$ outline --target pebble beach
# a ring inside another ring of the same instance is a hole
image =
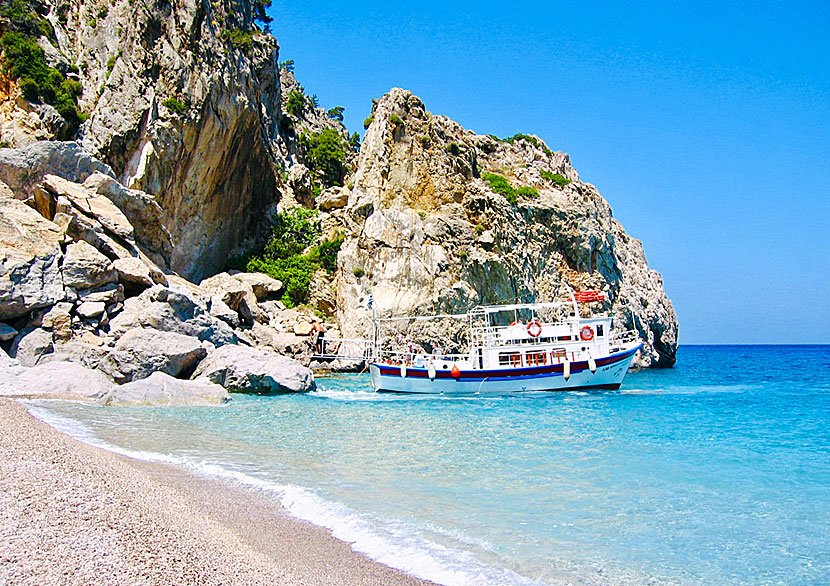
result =
[[[408,585],[429,584],[372,561],[356,552],[324,529],[294,518],[267,497],[214,479],[204,478],[171,466],[133,460],[81,443],[29,415],[24,405],[0,398],[0,454],[0,585],[70,585],[81,584],[120,585],[170,584],[229,585],[258,584],[281,585]]]

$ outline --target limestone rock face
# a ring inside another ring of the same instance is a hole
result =
[[[0,321],[17,318],[35,309],[55,304],[64,299],[63,281],[60,265],[63,254],[60,247],[64,234],[57,225],[45,219],[37,212],[13,197],[7,186],[0,183],[0,266]]]
[[[507,142],[472,133],[446,117],[428,115],[421,100],[405,90],[394,89],[378,101],[359,156],[345,221],[351,229],[338,258],[338,317],[344,337],[368,337],[371,317],[368,302],[371,297],[380,313],[411,315],[463,311],[478,304],[557,299],[566,294],[565,282],[575,289],[602,289],[610,301],[582,308],[584,312],[611,311],[616,315],[615,330],[636,329],[645,347],[638,360],[641,366],[671,366],[677,348],[677,321],[658,274],[648,268],[640,243],[629,237],[613,218],[610,207],[593,186],[580,181],[566,154],[550,151],[538,137],[526,137]],[[481,178],[486,171],[503,175],[514,189],[535,188],[518,194],[515,205]],[[560,183],[545,177],[562,176]]]
[[[227,345],[217,349],[201,362],[194,373],[193,378],[204,377],[222,386],[232,392],[267,393],[305,392],[314,390],[316,386],[312,372],[295,360],[279,355],[271,351],[234,345]]]
[[[197,363],[208,354],[197,338],[172,332],[149,329],[137,328],[127,332],[119,339],[110,353],[99,365],[99,369],[120,383],[146,378],[155,372],[159,371],[175,377],[194,368]]]
[[[230,397],[227,391],[221,386],[204,379],[192,380],[181,380],[162,372],[153,372],[149,377],[114,387],[100,402],[105,405],[119,407],[146,406],[192,406],[217,405],[228,401]]]

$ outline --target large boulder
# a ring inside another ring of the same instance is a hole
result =
[[[190,380],[177,379],[163,372],[154,372],[149,377],[114,387],[108,395],[101,400],[103,405],[120,407],[129,406],[191,406],[214,405],[222,404],[230,399],[228,391],[221,386],[204,379]]]
[[[50,362],[30,368],[20,370],[18,375],[10,376],[6,368],[0,380],[0,396],[24,398],[87,400],[97,400],[109,394],[114,384],[103,374],[73,362]]]
[[[137,296],[126,300],[122,311],[109,322],[110,334],[114,337],[119,337],[129,330],[141,327],[193,336],[202,341],[208,341],[217,346],[237,343],[237,338],[230,326],[209,313],[207,301],[185,287],[172,284],[169,288],[158,284]]]
[[[235,345],[228,345],[217,349],[201,362],[194,373],[193,378],[204,377],[222,386],[232,392],[260,393],[265,394],[315,391],[316,385],[312,372],[295,360],[279,355],[271,351]]]
[[[89,289],[117,281],[118,275],[108,258],[91,245],[84,241],[78,241],[67,246],[63,267],[63,277],[65,285],[77,289]]]
[[[241,302],[244,300],[247,293],[253,293],[252,287],[244,283],[230,274],[223,272],[203,280],[199,283],[199,287],[212,297],[218,297],[232,310],[237,311]]]
[[[99,365],[99,369],[120,383],[146,378],[154,372],[160,371],[173,376],[177,376],[183,373],[189,374],[198,362],[208,353],[197,338],[177,333],[150,329],[137,328],[127,332],[118,340],[113,349]]]
[[[56,200],[62,197],[67,199],[73,207],[79,210],[86,216],[96,220],[112,235],[128,240],[132,240],[134,236],[134,228],[128,219],[115,204],[106,197],[98,194],[83,186],[54,175],[46,175],[40,187],[47,193],[53,194]]]
[[[10,356],[18,360],[21,365],[28,367],[33,366],[39,363],[45,355],[51,354],[54,350],[52,333],[42,328],[26,328],[20,332],[13,342],[10,348]]]
[[[0,320],[11,320],[22,316],[35,309],[50,306],[64,299],[63,280],[60,268],[62,255],[60,244],[63,239],[63,233],[57,225],[43,218],[40,214],[17,199],[4,183],[0,183]]]
[[[53,141],[39,141],[18,149],[0,148],[0,179],[13,189],[20,199],[25,199],[33,195],[34,188],[41,181],[45,174],[50,173],[72,182],[82,182],[92,174],[97,172],[114,177],[112,169],[104,163],[88,154],[75,142]]]
[[[282,282],[263,273],[245,273],[232,273],[232,277],[251,288],[256,297],[257,301],[261,301],[276,295],[282,290],[283,286]]]

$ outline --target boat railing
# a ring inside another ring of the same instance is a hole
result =
[[[404,364],[417,366],[422,363],[425,367],[431,360],[434,363],[448,362],[450,363],[469,359],[469,354],[435,354],[419,352],[395,351],[381,351],[379,354],[379,361],[397,365]]]
[[[319,342],[315,344],[314,351],[312,358],[316,360],[356,360],[367,361],[372,359],[373,349],[371,340],[351,338],[332,338],[324,336]]]

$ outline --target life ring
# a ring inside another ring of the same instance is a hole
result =
[[[535,338],[541,335],[542,330],[542,326],[538,320],[534,318],[530,320],[527,326],[527,331],[530,336]]]
[[[580,338],[584,341],[591,341],[594,337],[594,333],[593,329],[589,326],[584,326],[580,331]]]

